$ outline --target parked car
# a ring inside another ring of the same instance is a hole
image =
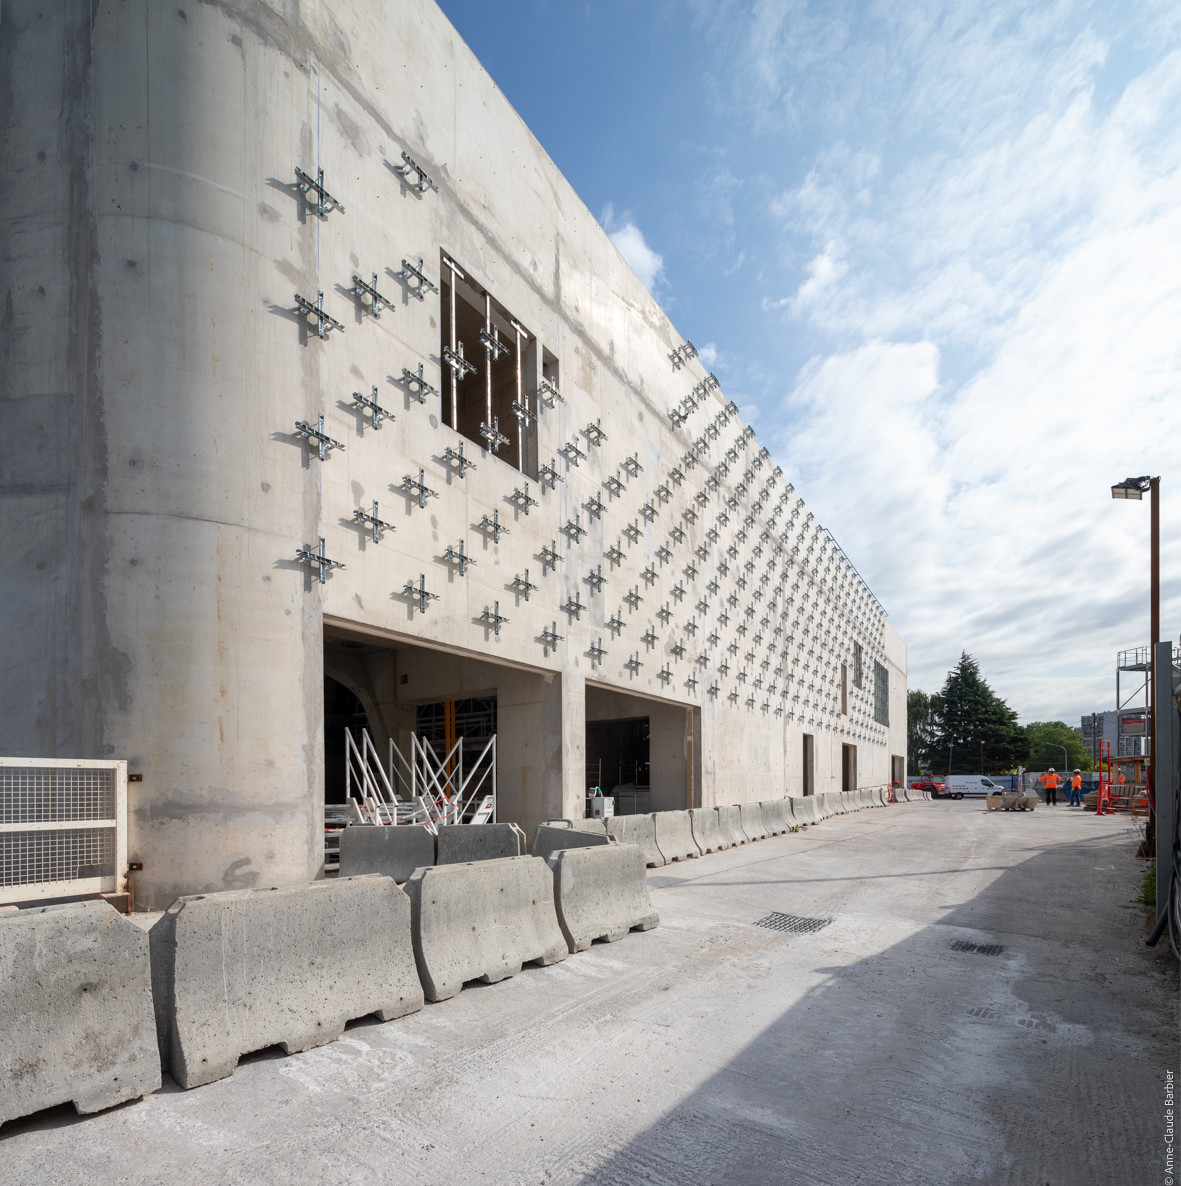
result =
[[[961,799],[965,796],[961,793],[953,793],[948,790],[944,782],[928,781],[918,781],[911,784],[911,788],[930,793],[933,799]]]

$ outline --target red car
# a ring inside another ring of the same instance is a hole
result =
[[[959,800],[964,798],[963,793],[952,793],[947,790],[945,782],[921,781],[911,784],[913,789],[929,792],[934,799],[946,798]]]

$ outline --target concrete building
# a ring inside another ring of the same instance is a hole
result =
[[[464,717],[498,736],[500,816],[530,827],[544,817],[581,814],[587,783],[648,782],[652,811],[881,783],[904,774],[906,653],[882,609],[431,0],[60,4],[11,0],[0,21],[2,290],[0,353],[3,629],[0,752],[21,756],[126,757],[130,764],[129,855],[143,863],[136,894],[145,906],[165,906],[177,893],[304,882],[321,868],[327,742],[344,719],[366,724],[378,745]]]

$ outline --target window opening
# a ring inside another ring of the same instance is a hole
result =
[[[803,734],[803,754],[802,758],[803,770],[803,795],[808,796],[813,795],[815,790],[814,745],[814,735]]]
[[[842,662],[840,673],[840,700],[841,706],[840,710],[842,716],[848,716],[848,674],[847,665]]]
[[[441,353],[447,373],[441,408],[444,423],[531,478],[537,479],[536,417],[538,344],[535,337],[503,306],[444,254],[441,272]]]
[[[875,661],[874,666],[874,719],[878,724],[889,726],[889,682],[888,669],[879,662]]]
[[[861,643],[853,642],[853,685],[860,690],[863,686],[863,653]]]

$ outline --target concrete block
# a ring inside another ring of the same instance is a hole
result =
[[[619,816],[609,818],[605,821],[607,833],[615,838],[617,842],[627,844],[637,844],[643,850],[647,867],[661,867],[667,863],[656,839],[655,821],[652,814],[641,815]]]
[[[436,837],[425,825],[405,825],[391,826],[349,825],[340,834],[340,878],[380,873],[403,884],[416,868],[434,865],[436,861]]]
[[[418,869],[405,885],[412,909],[413,948],[419,976],[428,1001],[440,1001],[456,995],[467,981],[480,980],[490,984],[517,974],[525,963],[547,965],[565,959],[570,952],[557,920],[552,872],[546,862],[530,855]]]
[[[103,900],[6,911],[0,918],[0,1123],[69,1101],[79,1113],[91,1113],[154,1092],[161,1084],[160,1062],[155,1040],[148,935]]]
[[[654,813],[655,832],[658,849],[667,862],[696,858],[701,855],[701,850],[694,839],[690,812],[686,810],[680,811],[663,811]]]
[[[597,834],[606,834],[605,819],[590,819],[585,818],[576,820],[564,819],[553,819],[542,821],[545,826],[565,827]]]
[[[723,837],[731,847],[749,843],[749,838],[741,826],[740,809],[737,805],[723,805],[716,808],[719,819],[719,828]]]
[[[646,866],[643,852],[637,845],[613,844],[605,847],[560,850],[550,857],[548,863],[553,873],[554,897],[559,924],[570,952],[584,951],[597,939],[613,942],[623,937],[631,930],[647,931],[658,925],[659,917],[652,905],[646,878]]]
[[[819,801],[821,810],[826,817],[844,813],[844,806],[840,792],[829,792],[815,796]]]
[[[606,832],[596,833],[570,828],[556,827],[543,824],[536,829],[532,848],[532,856],[547,860],[554,852],[565,849],[598,846],[607,846],[611,841]]]
[[[419,1010],[424,1005],[411,945],[409,899],[390,877],[371,875],[314,882],[304,887],[227,892],[178,898],[151,928],[152,980],[161,1057],[180,1087],[191,1088],[229,1076],[243,1054],[277,1044],[290,1053],[321,1046],[340,1037],[348,1020],[374,1013],[385,1021]]]
[[[524,833],[515,823],[487,823],[440,826],[436,844],[437,859],[435,863],[441,865],[471,862],[519,856],[525,854],[526,844]]]
[[[756,841],[766,838],[768,834],[762,818],[758,803],[744,803],[739,806],[739,816],[742,829],[751,841]]]
[[[759,806],[763,822],[769,836],[784,834],[788,829],[789,823],[785,814],[786,800],[773,800],[771,801],[760,801]]]
[[[721,851],[731,846],[730,842],[724,837],[720,826],[717,808],[692,809],[689,813],[694,840],[702,853]]]
[[[850,813],[859,809],[860,805],[855,789],[854,791],[844,791],[839,793],[842,808],[846,813]]]

